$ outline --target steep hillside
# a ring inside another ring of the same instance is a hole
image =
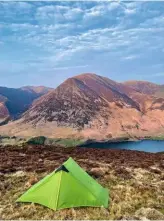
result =
[[[12,119],[19,117],[21,114],[27,110],[34,100],[38,98],[49,91],[49,89],[43,88],[39,88],[31,87],[34,88],[30,90],[24,89],[19,89],[3,87],[0,87],[0,101],[2,104],[0,105],[4,107],[2,108],[5,108],[9,115]]]
[[[132,94],[134,91],[132,89],[118,83],[107,78],[94,74],[83,74],[73,77],[82,81],[82,82],[109,102],[116,102],[116,103],[121,105],[121,103],[125,105],[129,105],[129,107],[133,107],[134,108],[139,109],[139,106],[135,100],[131,99],[128,95],[130,93]]]
[[[94,90],[95,90],[108,100],[109,102],[113,101],[110,99],[113,98],[112,99],[116,97],[116,94],[121,94],[120,98],[120,102],[122,100],[121,95],[125,101],[125,98],[131,106],[143,112],[145,112],[148,107],[149,109],[149,103],[153,102],[151,97],[141,93],[130,87],[120,83],[118,83],[108,78],[100,76],[93,74],[83,74],[75,77],[81,80],[90,87]],[[113,91],[112,97],[111,95],[110,95],[109,91]],[[119,101],[119,96],[117,96],[118,98]],[[113,100],[116,101],[116,99]]]
[[[23,115],[23,122],[26,123],[30,122],[35,125],[39,123],[48,122],[56,122],[56,126],[68,126],[78,128],[89,128],[97,125],[98,128],[104,125],[108,126],[109,119],[113,110],[123,112],[126,110],[130,109],[133,111],[140,111],[140,107],[136,101],[131,99],[128,95],[125,94],[125,90],[134,91],[130,88],[128,88],[108,79],[98,76],[94,74],[85,74],[76,76],[67,80],[62,84],[55,90],[34,102],[32,107]]]
[[[20,120],[0,128],[0,133],[6,133],[30,136],[42,135],[52,137],[68,137],[72,136],[79,137],[83,137],[101,139],[124,136],[133,138],[137,136],[147,136],[162,133],[164,132],[164,99],[140,93],[131,87],[118,83],[107,78],[92,74],[84,74],[73,77],[67,80],[55,89],[33,102],[32,106],[25,112]]]
[[[8,110],[4,103],[2,102],[0,102],[0,126],[6,123],[6,121],[7,123],[10,118],[10,115]]]
[[[97,112],[104,117],[108,114],[108,110],[105,115],[105,109],[107,110],[109,108],[107,102],[91,89],[81,81],[77,79],[73,78],[69,79],[62,84],[55,90],[48,94],[42,97],[35,102],[34,102],[32,107],[23,115],[23,122],[28,123],[26,122],[31,122],[35,124],[42,122],[56,122],[57,125],[62,126],[82,127],[90,121],[91,121],[91,118],[96,117]]]
[[[7,98],[5,102],[6,106],[8,109],[11,116],[16,116],[20,114],[26,110],[33,101],[35,99],[38,97],[36,94],[32,94],[28,92],[24,91],[20,89],[8,88],[4,87],[0,87],[0,95],[1,95]]]

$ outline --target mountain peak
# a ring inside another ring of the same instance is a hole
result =
[[[93,73],[81,73],[81,74],[74,76],[74,78],[85,77],[92,77],[99,76],[97,74]]]
[[[47,92],[54,90],[51,88],[47,87],[40,85],[42,86],[26,86],[19,88],[22,90],[27,91],[33,93],[40,94],[38,95],[43,95],[47,93],[49,93]]]

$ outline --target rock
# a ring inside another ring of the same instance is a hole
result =
[[[154,166],[152,166],[151,168],[150,166],[150,171],[157,174],[161,174],[161,170],[158,168]]]
[[[144,219],[153,220],[164,220],[164,215],[160,212],[157,210],[153,208],[145,208],[143,207],[141,208],[135,212],[135,218],[143,220],[143,219],[146,220]]]
[[[23,171],[18,171],[14,173],[13,172],[12,176],[21,177],[21,176],[25,176],[27,174]]]
[[[38,182],[38,180],[36,176],[34,175],[32,176],[31,176],[25,186],[28,188],[32,186],[33,185]]]
[[[19,156],[25,157],[27,155],[24,153],[20,153]]]
[[[110,133],[106,135],[107,140],[108,139],[111,139],[112,138],[112,134]]]
[[[109,168],[103,168],[95,167],[97,168],[92,168],[89,172],[90,175],[92,175],[97,178],[103,176],[107,173],[108,169]]]

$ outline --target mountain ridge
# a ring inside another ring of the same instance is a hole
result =
[[[12,134],[41,135],[52,137],[67,137],[78,136],[97,139],[111,137],[124,136],[135,137],[136,135],[145,136],[156,133],[160,133],[164,131],[164,99],[140,92],[130,86],[128,86],[123,83],[118,83],[105,77],[90,73],[75,76],[66,80],[55,89],[35,100],[33,102],[31,106],[22,116],[18,121],[12,122],[8,125],[0,127],[0,132],[8,133]]]
[[[0,121],[3,123],[7,123],[7,119],[10,120],[20,117],[22,113],[26,111],[29,108],[33,101],[41,96],[46,93],[46,87],[44,87],[45,89],[44,93],[38,93],[34,91],[35,87],[33,87],[33,91],[29,91],[28,89],[16,88],[0,87],[0,105],[1,103],[0,110]],[[5,113],[7,114],[4,114],[4,110],[6,110]],[[47,87],[47,91],[49,90]]]
[[[53,90],[53,88],[42,86],[44,85],[38,86],[33,86],[27,85],[29,86],[24,86],[20,88],[21,90],[28,91],[32,93],[35,93],[41,96]]]
[[[142,81],[132,80],[134,81],[129,81],[123,82],[123,84],[133,88],[140,92],[141,93],[149,95],[158,96],[156,97],[160,96],[160,92],[162,92],[161,96],[164,97],[164,85],[160,84],[158,84],[146,81]]]

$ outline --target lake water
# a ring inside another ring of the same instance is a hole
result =
[[[85,147],[92,148],[105,148],[120,149],[135,150],[139,151],[152,152],[150,153],[164,152],[164,141],[158,141],[144,140],[142,141],[135,141],[137,142],[130,141],[124,142],[110,143],[104,142],[106,143],[97,143],[99,142],[92,143],[85,145]]]

